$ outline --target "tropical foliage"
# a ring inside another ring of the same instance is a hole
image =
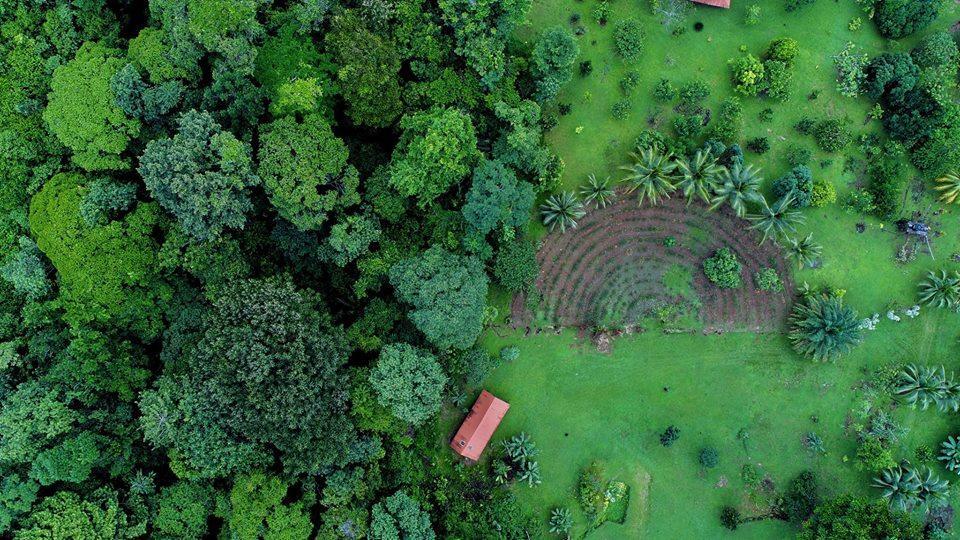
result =
[[[815,296],[796,303],[789,319],[790,327],[788,336],[795,349],[804,356],[817,361],[831,360],[848,352],[861,342],[860,322],[855,311],[846,305],[838,298],[831,296]]]
[[[544,224],[552,231],[558,229],[562,233],[577,226],[577,221],[586,214],[583,204],[573,192],[564,192],[549,196],[545,202],[540,207],[540,211]]]

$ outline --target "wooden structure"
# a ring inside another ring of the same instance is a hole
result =
[[[506,413],[510,407],[508,403],[483,390],[450,443],[451,448],[458,454],[473,461],[477,461]]]
[[[716,7],[725,8],[730,8],[730,0],[691,0],[695,3]]]

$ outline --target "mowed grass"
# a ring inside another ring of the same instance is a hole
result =
[[[577,340],[572,330],[557,336],[522,337],[522,333],[487,332],[484,343],[492,351],[506,345],[518,345],[522,351],[518,361],[499,367],[484,387],[512,404],[496,436],[500,439],[526,430],[541,449],[542,486],[514,488],[523,502],[545,522],[551,508],[565,506],[575,510],[577,538],[586,523],[576,504],[575,491],[579,471],[593,460],[605,461],[610,476],[631,484],[631,507],[625,525],[606,524],[590,536],[597,538],[717,538],[729,534],[718,524],[720,507],[746,501],[740,467],[750,462],[769,475],[780,489],[801,470],[814,469],[828,491],[878,494],[869,487],[870,475],[854,468],[855,440],[843,433],[849,412],[859,405],[855,388],[867,369],[895,361],[940,362],[957,369],[954,314],[931,311],[882,333],[874,332],[857,352],[834,363],[818,364],[798,359],[782,335],[728,334],[721,336],[647,334],[616,339],[611,355],[598,354],[587,340]],[[894,457],[911,459],[917,443],[936,445],[957,427],[956,416],[899,408],[894,417],[911,428]],[[793,530],[788,524],[771,520],[744,525],[736,534],[738,538],[784,538]],[[720,466],[703,474],[696,458],[701,448],[708,445],[719,449]],[[827,453],[817,457],[803,446],[802,437],[811,430],[822,437]],[[670,449],[659,445],[659,434],[671,423],[681,428],[681,437]],[[641,493],[644,472],[651,476],[649,493]],[[737,435],[742,428],[750,434],[746,449]],[[939,473],[954,477],[937,464]]]
[[[896,362],[944,363],[948,370],[960,370],[957,358],[960,314],[924,308],[917,319],[894,323],[883,316],[888,309],[908,307],[916,301],[916,284],[929,269],[958,268],[951,255],[960,250],[960,224],[955,210],[931,219],[943,235],[933,241],[935,259],[924,253],[905,266],[894,263],[894,255],[905,240],[888,221],[845,213],[837,203],[824,209],[806,209],[801,235],[811,232],[823,248],[822,268],[794,271],[794,281],[846,289],[845,300],[865,317],[879,311],[882,321],[855,352],[833,363],[817,364],[799,359],[781,334],[667,335],[654,331],[615,340],[611,355],[600,354],[571,330],[528,337],[498,327],[485,334],[484,345],[493,352],[508,344],[521,347],[520,359],[497,369],[484,386],[512,404],[496,439],[527,430],[538,444],[544,481],[538,488],[514,487],[526,506],[545,522],[552,507],[569,506],[576,515],[575,538],[584,532],[585,521],[576,505],[575,490],[578,472],[596,458],[605,462],[610,475],[631,484],[631,506],[625,525],[606,524],[590,538],[783,538],[792,535],[792,526],[771,520],[747,524],[734,534],[720,528],[719,509],[726,504],[747,508],[740,467],[749,462],[771,477],[780,489],[801,470],[814,469],[829,493],[879,494],[870,485],[871,474],[855,469],[855,441],[844,429],[863,400],[856,387],[870,369]],[[802,117],[841,117],[856,135],[880,131],[879,123],[866,121],[869,101],[842,97],[835,90],[833,57],[850,40],[871,56],[887,50],[907,51],[926,33],[945,29],[960,17],[959,4],[946,2],[942,17],[925,32],[895,44],[882,39],[866,16],[859,31],[848,30],[850,20],[862,14],[854,1],[820,0],[797,13],[785,13],[782,0],[736,1],[730,11],[696,6],[685,21],[686,33],[674,37],[650,14],[645,0],[614,0],[608,25],[600,28],[591,17],[598,0],[539,0],[518,36],[530,42],[546,27],[569,24],[570,14],[578,13],[587,32],[580,38],[580,61],[591,60],[594,72],[585,78],[575,74],[557,101],[573,108],[546,137],[549,145],[566,162],[561,189],[574,190],[592,173],[617,179],[638,134],[649,127],[669,134],[674,112],[651,98],[657,80],[668,77],[677,86],[698,78],[711,85],[710,109],[732,93],[727,61],[742,54],[741,45],[758,57],[773,38],[792,37],[800,43],[791,97],[786,103],[743,97],[745,125],[741,142],[766,135],[773,148],[763,156],[747,152],[746,161],[762,168],[767,185],[789,169],[784,154],[792,144],[813,150],[813,175],[833,181],[841,198],[862,179],[843,169],[848,156],[863,158],[855,144],[834,155],[817,150],[814,139],[798,134],[792,127]],[[957,416],[899,408],[894,416],[911,430],[896,450],[895,458],[911,458],[918,443],[936,448],[946,435],[960,430]],[[613,53],[613,28],[624,18],[637,18],[647,27],[646,51],[640,61],[629,66]],[[641,71],[644,83],[630,97],[634,108],[629,120],[615,120],[610,113],[614,103],[624,98],[618,83],[625,71]],[[902,216],[921,209],[928,217],[939,208],[929,191],[918,200],[905,196]],[[698,451],[708,444],[720,450],[720,466],[703,474],[697,462]],[[810,431],[822,437],[827,453],[816,457],[802,445],[802,437]],[[671,423],[681,428],[680,440],[670,449],[660,446],[658,436]],[[762,23],[751,27],[743,25],[748,4],[761,5]],[[774,109],[773,121],[763,124],[757,117],[766,108]],[[509,298],[495,290],[493,300],[503,309]],[[746,448],[736,434],[743,428],[750,434]],[[671,273],[666,287],[677,287],[679,274]],[[952,480],[958,477],[936,465],[937,472]],[[532,231],[537,238],[545,233],[537,222]],[[692,30],[695,22],[703,22],[703,32]],[[650,477],[648,493],[642,490],[647,473]],[[819,90],[816,101],[806,97]],[[856,233],[858,222],[867,230]]]

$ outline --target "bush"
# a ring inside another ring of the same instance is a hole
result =
[[[859,188],[851,191],[844,200],[842,205],[845,211],[860,214],[868,214],[873,213],[876,209],[872,193],[865,189]]]
[[[660,102],[666,103],[674,100],[678,94],[677,90],[668,79],[663,78],[659,80],[653,91],[653,95],[656,100]]]
[[[499,357],[501,361],[507,363],[512,362],[519,358],[520,354],[520,349],[516,346],[507,346],[500,349],[499,353]]]
[[[720,248],[715,252],[714,256],[705,260],[703,264],[703,268],[706,275],[709,280],[720,288],[738,288],[742,286],[742,275],[741,277],[742,266],[740,262],[729,248]]]
[[[754,283],[758,290],[774,292],[781,292],[784,288],[781,280],[775,269],[771,268],[763,268],[754,274]]]
[[[762,84],[765,79],[764,66],[759,59],[752,55],[748,54],[729,61],[732,70],[731,79],[736,91],[742,95],[751,96],[757,96],[762,88]]]
[[[611,111],[612,117],[618,120],[623,120],[629,117],[632,111],[632,102],[628,99],[618,100],[612,107]]]
[[[518,239],[501,245],[498,251],[493,269],[493,275],[499,284],[509,291],[514,292],[522,291],[532,285],[540,271],[534,244],[527,239]]]
[[[699,452],[698,460],[701,466],[708,469],[716,467],[719,463],[719,452],[713,447],[705,447]]]
[[[820,178],[813,182],[813,188],[811,193],[810,206],[817,208],[821,208],[833,203],[837,200],[837,195],[835,187],[830,181]]]
[[[704,81],[696,80],[681,86],[678,92],[681,107],[690,110],[694,109],[704,100],[710,96],[710,87]]]
[[[738,528],[741,521],[741,513],[735,508],[731,506],[724,506],[721,511],[720,518],[722,525],[729,530],[734,531]]]
[[[641,83],[641,73],[635,70],[631,70],[626,72],[620,80],[619,84],[622,92],[626,95],[630,95]]]
[[[829,152],[836,152],[844,148],[851,141],[851,135],[846,127],[846,123],[838,118],[829,118],[817,122],[813,129],[813,134],[819,147],[824,151]]]
[[[889,218],[895,215],[902,201],[902,197],[906,184],[906,168],[903,162],[903,152],[899,145],[890,144],[885,146],[883,150],[873,157],[867,170],[870,181],[868,188],[873,198],[874,212],[882,218]]]
[[[747,149],[753,152],[761,155],[766,153],[770,148],[770,143],[768,137],[757,137],[747,142]]]
[[[805,165],[798,165],[786,174],[775,180],[772,186],[772,192],[777,199],[790,195],[793,195],[793,204],[797,207],[802,208],[811,205],[813,186],[812,171]]]
[[[808,519],[813,513],[819,501],[818,491],[819,487],[813,472],[805,470],[792,480],[784,496],[783,509],[789,520],[793,523],[798,524]]]
[[[636,61],[641,57],[643,50],[645,38],[645,32],[640,22],[634,19],[628,19],[618,23],[614,29],[614,41],[616,53],[627,61]]]
[[[792,80],[793,73],[789,65],[784,62],[772,60],[764,61],[765,81],[764,93],[770,98],[782,102],[788,100],[790,95],[790,84]]]
[[[588,60],[580,62],[579,67],[579,73],[581,77],[587,77],[592,73],[593,69],[592,62]]]
[[[943,0],[879,0],[876,9],[874,19],[881,34],[888,39],[899,39],[912,34],[927,27],[937,18]]]
[[[718,111],[711,130],[711,136],[725,143],[732,143],[739,139],[742,130],[743,120],[743,108],[739,98],[732,96],[723,100],[718,107]]]
[[[807,117],[802,117],[794,126],[797,132],[803,135],[809,135],[813,133],[816,123],[811,118]]]
[[[748,7],[744,22],[748,26],[754,26],[760,23],[761,15],[761,7],[757,4],[753,4]]]
[[[960,52],[956,43],[949,32],[936,32],[923,38],[911,52],[911,56],[915,64],[922,69],[948,67],[952,66],[955,72],[957,58]]]
[[[785,156],[786,161],[791,167],[795,167],[808,164],[812,158],[812,152],[807,148],[796,145],[792,145],[787,150]]]
[[[790,66],[799,52],[799,45],[797,41],[791,38],[779,38],[770,43],[764,55],[765,60],[772,60],[782,62]]]
[[[673,425],[669,425],[666,429],[660,436],[660,444],[665,447],[669,447],[673,445],[678,439],[680,435],[680,429]]]

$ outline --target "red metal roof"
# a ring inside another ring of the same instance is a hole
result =
[[[450,444],[451,448],[459,454],[474,461],[478,460],[493,434],[499,425],[510,406],[507,402],[501,400],[485,390],[483,390],[454,437]]]
[[[730,8],[730,0],[692,0],[693,2],[706,5],[717,7],[726,8]]]

